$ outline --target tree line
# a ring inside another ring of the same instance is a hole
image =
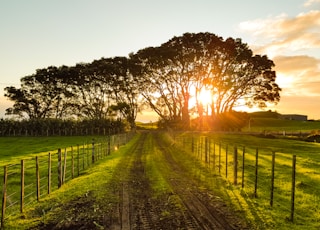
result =
[[[275,63],[264,55],[256,55],[248,46],[239,39],[230,38],[224,39],[212,33],[186,33],[181,36],[173,38],[157,47],[147,47],[125,57],[118,57],[102,58],[89,63],[80,63],[73,66],[50,66],[46,68],[37,70],[34,74],[21,78],[21,88],[12,87],[5,87],[5,96],[15,104],[6,110],[6,114],[34,120],[40,119],[107,120],[115,119],[125,120],[133,130],[138,112],[148,107],[157,113],[163,126],[185,129],[190,129],[193,117],[199,123],[205,120],[211,128],[226,126],[233,124],[239,125],[245,116],[233,111],[235,107],[240,105],[266,107],[268,103],[277,103],[280,99],[280,88],[276,83],[276,73],[273,69]],[[210,102],[205,106],[200,99],[200,93],[204,90],[210,92]]]
[[[126,126],[125,128],[124,123],[119,120],[108,120],[110,119],[101,120],[87,119],[78,121],[72,120],[55,119],[49,118],[44,119],[28,119],[20,120],[4,119],[0,119],[0,136],[56,136],[54,135],[63,136],[75,136],[98,135],[113,135],[121,133],[126,131]]]

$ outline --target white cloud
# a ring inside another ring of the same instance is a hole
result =
[[[256,47],[256,52],[259,53],[266,54],[271,57],[273,57],[280,54],[292,52],[309,51],[313,49],[320,49],[320,11],[308,11],[310,12],[300,14],[293,18],[288,17],[285,13],[275,17],[270,17],[266,19],[258,19],[250,21],[246,21],[239,24],[239,29],[244,32],[249,34],[249,36],[253,37],[253,42]]]
[[[320,101],[320,51],[320,10],[310,10],[310,11],[298,14],[294,17],[290,17],[284,13],[278,16],[252,20],[243,22],[239,24],[238,28],[249,36],[250,46],[256,54],[266,54],[274,61],[277,75],[277,82],[282,89],[280,103],[273,108],[285,113],[295,113],[308,114],[310,118],[320,119],[319,111]],[[307,0],[303,6],[315,9],[315,5],[320,3],[320,0]]]
[[[320,90],[319,92],[320,84],[320,60],[306,55],[302,55],[300,56],[278,56],[273,59],[276,65],[275,69],[277,73],[277,82],[282,89],[283,87],[282,95],[290,96],[299,96],[303,95],[308,97],[315,96],[320,97]]]

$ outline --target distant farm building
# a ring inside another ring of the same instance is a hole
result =
[[[291,114],[282,114],[281,117],[282,119],[291,120],[302,121],[306,121],[308,120],[308,116],[307,115]]]

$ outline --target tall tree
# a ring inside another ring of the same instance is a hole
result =
[[[126,119],[130,125],[131,129],[135,129],[135,121],[137,114],[139,110],[139,92],[138,90],[139,78],[136,77],[137,73],[139,76],[140,71],[139,66],[134,63],[130,58],[124,57],[115,57],[113,58],[103,58],[99,60],[94,61],[91,65],[96,69],[95,73],[94,80],[104,85],[109,94],[109,105],[113,104],[113,110],[116,109],[122,117]]]
[[[69,68],[65,66],[59,67],[49,66],[51,67],[36,70],[36,73],[32,75],[21,78],[21,88],[9,87],[5,87],[5,96],[14,102],[13,107],[6,110],[6,114],[14,114],[22,117],[26,116],[31,119],[50,118],[61,118],[67,116],[66,112],[69,108],[67,100],[74,95],[72,92],[64,82],[64,79],[69,70]]]
[[[267,102],[276,103],[280,100],[280,87],[275,83],[276,77],[276,73],[271,69],[274,67],[274,63],[265,56],[253,55],[253,52],[248,48],[247,44],[242,43],[240,39],[227,38],[224,42],[212,44],[208,43],[208,47],[210,47],[206,61],[211,64],[206,71],[208,77],[203,80],[204,86],[211,90],[212,96],[211,110],[213,116],[230,111],[236,106],[243,104],[250,106],[257,105],[260,107],[265,107]]]
[[[235,39],[229,38],[225,40],[211,33],[187,33],[182,36],[173,38],[159,47],[150,47],[139,51],[136,55],[144,69],[144,77],[146,80],[142,94],[151,107],[158,113],[161,118],[169,120],[179,120],[188,127],[190,107],[189,101],[192,96],[196,97],[203,88],[210,90],[212,95],[210,105],[213,119],[222,113],[229,112],[240,103],[244,103],[249,106],[256,105],[263,107],[269,102],[276,103],[280,100],[280,87],[275,83],[276,75],[272,69],[275,64],[265,56],[256,55],[248,48],[247,44],[242,43],[240,39]],[[203,106],[198,101],[197,108],[200,115],[203,113]]]
[[[150,47],[139,51],[133,58],[140,64],[142,69],[140,91],[146,102],[164,121],[169,122],[181,121],[182,107],[182,101],[181,92],[177,83],[176,76],[176,72],[172,70],[172,65],[170,65],[170,49],[159,47]]]

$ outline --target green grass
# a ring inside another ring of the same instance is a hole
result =
[[[112,194],[112,191],[107,193],[107,190],[112,190],[113,188],[112,180],[117,180],[115,173],[119,164],[127,155],[132,147],[138,139],[138,134],[126,145],[121,147],[117,152],[110,155],[95,163],[94,167],[90,167],[82,172],[80,176],[67,182],[59,189],[54,191],[50,194],[40,199],[40,203],[35,201],[30,205],[26,207],[23,214],[18,214],[10,216],[5,223],[6,229],[25,229],[36,226],[41,221],[45,222],[54,219],[58,224],[59,218],[63,219],[63,217],[58,215],[64,215],[64,213],[61,209],[61,205],[75,200],[79,197],[87,196],[95,200],[103,200],[106,204],[110,204],[113,202],[117,202],[117,197],[106,196],[106,194]],[[93,211],[95,210],[88,210],[88,212]],[[103,207],[97,207],[97,209]],[[84,216],[87,213],[83,213]]]
[[[52,192],[58,189],[58,152],[57,148],[61,148],[62,170],[66,169],[64,183],[67,182],[81,174],[92,165],[92,139],[95,143],[94,147],[95,161],[105,157],[108,149],[108,140],[106,137],[92,136],[86,137],[23,137],[19,138],[13,137],[0,138],[2,144],[1,148],[7,150],[6,154],[3,154],[0,166],[6,166],[7,172],[7,201],[6,218],[19,212],[21,180],[21,161],[23,158],[24,166],[24,193],[25,197],[24,202],[24,206],[26,207],[32,204],[37,200],[36,191],[36,183],[37,179],[36,174],[36,156],[38,160],[40,184],[40,199],[44,198],[48,193],[49,186],[48,167],[49,151],[51,154],[51,187],[50,191]],[[110,136],[110,148],[112,154],[118,146],[123,144],[128,139],[127,135]],[[0,178],[4,179],[4,170],[0,170]],[[0,190],[2,191],[4,183],[0,183]],[[2,200],[2,192],[0,197]],[[79,143],[79,149],[77,145]],[[64,164],[65,156],[66,159]],[[18,151],[20,149],[23,151]]]
[[[42,153],[46,153],[50,151],[57,151],[58,147],[62,149],[73,146],[87,144],[91,144],[93,139],[97,140],[102,137],[96,136],[57,136],[53,137],[0,137],[0,166],[4,165],[9,164],[19,163],[21,159],[26,157],[38,155]]]
[[[172,146],[175,159],[181,162],[194,178],[199,181],[200,186],[214,191],[216,195],[220,197],[232,206],[237,214],[245,218],[252,225],[252,229],[320,229],[320,216],[319,212],[320,206],[320,144],[286,139],[269,139],[246,135],[210,134],[197,134],[186,133],[174,136],[174,140],[163,136],[168,141],[176,141],[176,145]],[[16,216],[9,217],[8,226],[19,228],[19,226],[31,226],[40,219],[50,218],[50,211],[53,206],[57,208],[60,204],[93,190],[97,199],[108,199],[103,197],[105,185],[110,179],[119,161],[123,160],[133,143],[120,148],[119,154],[111,155],[97,164],[95,168],[89,168],[77,178],[66,183],[61,189],[53,191],[50,195],[42,198],[39,204],[34,203],[27,207],[22,219]],[[146,154],[143,160],[146,165],[146,173],[150,179],[151,184],[156,196],[170,192],[170,187],[166,180],[166,168],[161,151],[154,146],[151,138],[147,138],[145,145]],[[292,155],[297,155],[296,196],[294,222],[289,222],[290,210],[292,163]],[[270,191],[271,157],[272,152],[276,152],[274,206],[270,208]],[[234,146],[238,146],[238,185],[233,185],[233,154]],[[259,153],[259,170],[257,198],[254,197],[255,152],[258,147]],[[242,150],[245,146],[245,173],[244,188],[241,188],[242,158]],[[209,162],[205,163],[205,136],[209,136],[210,152]],[[220,174],[218,171],[219,167],[218,161],[219,146],[221,142]],[[15,162],[20,157],[25,155],[13,154],[14,158],[8,157]],[[192,136],[194,144],[194,152],[191,151]],[[228,160],[226,163],[226,148],[228,144]],[[48,151],[40,147],[36,152]],[[57,149],[55,143],[56,139],[50,148]],[[19,178],[14,183],[19,187]],[[229,174],[226,178],[226,168]],[[16,143],[27,144],[22,141]],[[66,143],[66,147],[72,144]],[[130,162],[130,158],[124,160]],[[26,155],[31,154],[26,151]]]
[[[316,130],[320,130],[320,121],[301,121],[287,120],[272,118],[252,118],[250,121],[250,130],[248,125],[242,130],[245,131],[259,132],[268,131],[275,131],[284,132],[282,131],[291,132],[293,131],[298,132],[310,132]]]
[[[149,134],[147,141],[146,139],[146,141],[145,145],[146,151],[147,152],[145,161],[146,167],[146,173],[150,181],[151,185],[152,188],[154,192],[154,196],[160,196],[163,194],[167,193],[172,192],[171,188],[166,179],[164,174],[168,174],[168,169],[166,164],[165,163],[164,157],[162,153],[159,149],[155,147],[152,141],[154,141],[153,140]]]
[[[202,162],[205,167],[210,169],[212,173],[225,181],[226,185],[217,190],[216,186],[211,188],[219,193],[225,200],[229,200],[236,210],[244,214],[248,221],[258,229],[320,229],[319,203],[320,199],[320,144],[307,142],[283,139],[272,139],[262,138],[246,135],[208,134],[193,134],[194,150],[191,154],[192,134],[185,134],[177,138],[177,139],[189,154]],[[291,212],[292,160],[293,155],[297,155],[295,208],[294,219],[293,223],[289,221]],[[275,177],[274,205],[270,208],[271,168],[271,158],[272,152],[276,152]],[[238,146],[238,185],[233,185],[233,158],[234,146]],[[259,152],[258,169],[258,179],[257,198],[254,197],[255,171],[255,156],[257,147]],[[205,136],[208,136],[210,143],[210,163],[204,163],[205,159]],[[245,167],[244,188],[241,188],[242,160],[242,155],[243,147],[245,147]],[[220,165],[220,174],[219,171],[219,148],[221,142]],[[209,174],[204,181],[208,181],[212,180]],[[228,155],[228,160],[226,163],[226,151]],[[226,178],[226,171],[228,174]]]
[[[157,129],[158,124],[156,123],[158,122],[151,122],[147,123],[141,122],[136,122],[136,125],[138,129],[147,130],[152,130]]]

